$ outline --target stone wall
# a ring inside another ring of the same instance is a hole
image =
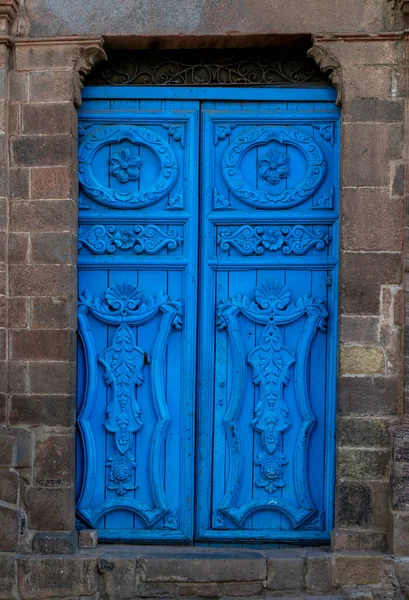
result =
[[[361,585],[381,586],[398,599],[397,578],[409,579],[408,559],[384,557],[373,567],[370,551],[387,552],[409,557],[409,410],[403,383],[405,309],[403,283],[407,245],[404,223],[407,216],[409,134],[408,33],[384,33],[403,23],[400,1],[362,0],[326,3],[309,0],[301,16],[290,3],[277,3],[225,2],[178,2],[169,19],[169,3],[148,3],[122,2],[115,12],[107,9],[104,2],[70,3],[53,0],[26,0],[17,18],[18,0],[0,0],[0,157],[0,346],[2,364],[0,406],[0,557],[0,598],[97,597],[105,572],[93,554],[75,554],[64,562],[57,554],[76,551],[74,523],[74,444],[76,309],[77,149],[77,112],[81,77],[104,55],[100,38],[66,37],[73,34],[107,34],[109,43],[137,46],[159,38],[162,44],[172,35],[172,45],[191,45],[195,36],[224,37],[230,43],[249,43],[262,34],[312,34],[315,42],[311,54],[336,85],[342,101],[341,212],[342,219],[340,349],[337,460],[336,523],[333,536],[329,590]],[[299,589],[313,590],[308,581],[308,565],[303,554]],[[70,568],[84,581],[96,580],[95,587],[71,587]],[[239,591],[229,593],[218,582],[211,595],[237,595]],[[19,553],[20,588],[16,583],[15,551]],[[46,559],[30,556],[32,552],[56,554]],[[55,574],[63,564],[64,578]],[[93,575],[83,564],[89,559]]]

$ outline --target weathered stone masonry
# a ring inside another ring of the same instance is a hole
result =
[[[192,551],[103,548],[78,551],[74,520],[74,448],[76,308],[77,154],[77,107],[80,102],[81,79],[104,54],[104,40],[127,46],[131,33],[115,14],[103,30],[103,20],[77,26],[74,5],[72,27],[57,19],[41,20],[43,3],[26,2],[25,12],[16,0],[0,0],[0,328],[1,377],[0,420],[0,598],[28,598],[99,597],[119,598],[190,595],[235,596],[294,589],[328,593],[343,590],[351,595],[358,585],[378,598],[404,598],[409,592],[409,453],[408,378],[404,381],[404,357],[409,353],[404,343],[404,328],[408,326],[407,249],[409,130],[409,32],[393,33],[405,26],[401,10],[407,3],[374,1],[352,3],[349,17],[346,1],[336,24],[330,9],[305,8],[309,31],[328,31],[325,35],[313,35],[314,45],[310,53],[331,79],[342,99],[341,208],[342,222],[340,353],[337,454],[336,521],[330,553],[316,550],[216,551],[201,550],[201,562],[192,562]],[[241,23],[237,45],[254,33],[290,35],[300,33],[299,22],[286,17],[292,6],[282,9],[282,18],[265,18],[268,1],[246,8],[213,8],[219,16],[195,25],[177,7],[178,32],[154,14],[155,26],[135,24],[135,34],[162,37],[164,44],[183,46],[184,35],[192,46],[192,36],[222,35],[221,24]],[[147,45],[147,41],[134,36],[133,45]]]

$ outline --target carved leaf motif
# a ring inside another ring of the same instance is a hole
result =
[[[332,187],[331,189],[320,197],[316,198],[313,199],[313,208],[315,209],[322,208],[327,209],[331,209],[333,206],[334,189]]]
[[[216,125],[215,130],[214,146],[215,145],[217,145],[219,141],[225,140],[225,139],[231,135],[232,131],[238,125],[234,124],[230,124],[232,125]]]
[[[143,384],[144,351],[136,345],[133,332],[127,324],[121,324],[116,330],[112,345],[102,352],[98,359],[105,369],[105,375],[104,379],[107,386],[112,386],[112,395],[107,408],[107,419],[105,425],[106,429],[115,435],[116,446],[121,455],[129,451],[132,443],[132,434],[137,432],[143,426],[140,417],[141,411],[135,397],[135,387]]]
[[[179,141],[181,144],[182,148],[185,148],[184,133],[184,126],[182,125],[176,125],[172,126],[168,125],[163,126],[169,130],[170,137],[171,135],[175,141]]]
[[[313,125],[314,128],[318,130],[320,134],[323,139],[332,143],[333,145],[334,137],[333,139],[334,133],[334,124],[330,123],[332,124],[317,125]]]

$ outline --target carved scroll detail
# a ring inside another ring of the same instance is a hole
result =
[[[271,252],[280,251],[287,255],[291,254],[300,255],[305,254],[314,247],[320,250],[324,249],[331,241],[330,235],[326,234],[324,230],[318,228],[314,231],[310,231],[301,225],[276,227],[265,227],[259,226],[243,225],[234,230],[227,228],[220,230],[218,237],[218,243],[221,250],[228,251],[231,246],[243,255],[248,256],[252,254],[262,255],[266,250]]]
[[[138,225],[133,227],[117,227],[110,225],[94,225],[86,231],[79,229],[78,240],[79,252],[84,246],[94,254],[98,255],[115,253],[117,249],[124,251],[131,249],[137,254],[145,253],[151,255],[155,254],[166,247],[170,250],[174,250],[182,244],[183,239],[173,227],[166,231],[155,225],[148,225],[144,226]]]
[[[164,444],[170,421],[164,389],[163,374],[163,363],[170,334],[174,328],[180,329],[182,325],[182,310],[181,303],[162,292],[142,302],[142,294],[138,287],[130,283],[114,284],[106,289],[104,301],[85,291],[79,296],[79,330],[86,357],[86,391],[82,409],[78,417],[78,422],[83,442],[86,474],[78,503],[78,512],[89,524],[94,525],[104,514],[121,507],[139,514],[149,526],[165,515],[169,510],[161,476],[161,463]],[[150,506],[127,495],[129,491],[136,489],[133,476],[136,462],[134,452],[135,436],[143,426],[143,411],[136,400],[135,389],[143,384],[143,370],[149,363],[152,370],[152,397],[158,419],[153,434],[149,462],[151,492],[154,506]],[[114,436],[115,452],[108,458],[109,476],[108,489],[115,491],[116,498],[109,498],[96,507],[91,506],[94,495],[95,475],[97,468],[96,446],[90,420],[96,399],[98,377],[97,362],[104,368],[104,380],[111,393],[107,408],[107,416],[104,424],[106,431]],[[131,328],[147,323],[160,313],[161,324],[150,355],[136,344],[134,333]],[[89,314],[106,325],[116,327],[112,343],[97,356],[88,318]]]

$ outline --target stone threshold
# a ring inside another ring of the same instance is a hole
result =
[[[137,598],[224,598],[228,599],[257,597],[308,600],[315,597],[331,600],[355,598],[368,600],[393,597],[387,594],[391,579],[395,579],[396,563],[391,556],[374,552],[334,553],[325,547],[265,549],[155,546],[100,544],[95,549],[81,549],[70,555],[19,554],[17,558],[19,599],[36,600],[47,598],[72,600],[79,597],[83,599],[126,600]]]

